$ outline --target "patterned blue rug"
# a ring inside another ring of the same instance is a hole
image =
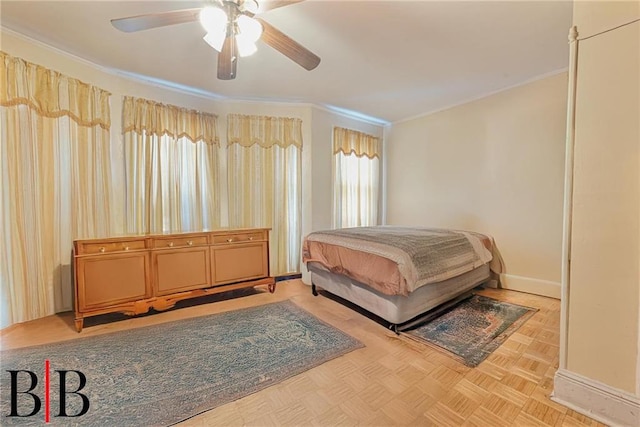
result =
[[[514,332],[535,313],[537,309],[504,302],[478,295],[473,295],[427,323],[406,332],[411,338],[434,346],[438,349],[444,350],[458,360],[470,367],[474,367],[478,365],[496,349]]]
[[[270,386],[361,347],[360,342],[320,320],[294,304],[287,301],[257,307],[58,343],[1,352],[2,375],[1,384],[0,425],[43,425],[45,418],[45,359],[50,361],[50,425],[115,426],[157,426],[170,425]],[[39,400],[42,406],[38,412],[28,417],[7,417],[11,413],[12,375],[17,379],[16,398],[17,414],[27,415],[35,410]],[[79,417],[60,417],[60,394],[65,400],[66,415],[80,414],[88,402],[89,410]],[[86,377],[86,385],[79,390],[82,375],[74,372],[60,373],[56,370],[75,370]],[[26,372],[11,374],[8,370],[32,371],[38,384],[27,394],[34,382],[33,375]],[[60,393],[61,375],[64,375],[67,393]]]

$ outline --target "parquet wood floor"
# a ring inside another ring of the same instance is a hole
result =
[[[0,346],[5,349],[65,340],[243,308],[287,299],[291,300],[323,320],[360,340],[366,346],[273,386],[180,423],[185,426],[424,426],[569,426],[574,427],[603,425],[549,400],[558,363],[560,304],[558,300],[513,291],[488,289],[479,293],[498,299],[538,308],[538,312],[482,363],[476,368],[469,368],[440,352],[397,336],[372,320],[324,296],[313,297],[308,287],[298,280],[279,283],[275,295],[261,290],[244,297],[188,307],[157,314],[94,325],[88,320],[82,334],[77,334],[73,327],[73,317],[69,312],[10,327],[0,333]]]

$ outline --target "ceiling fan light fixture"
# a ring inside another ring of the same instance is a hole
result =
[[[227,29],[226,28],[228,20],[227,14],[221,8],[209,6],[202,9],[199,15],[199,19],[202,26],[208,33],[223,32]]]
[[[258,41],[262,35],[263,29],[262,24],[257,20],[252,18],[245,15],[238,16],[237,23],[239,32],[238,36],[250,40],[254,43]]]
[[[236,44],[238,51],[239,56],[244,57],[251,55],[257,51],[257,47],[254,41],[242,36],[241,34],[236,37]]]
[[[254,14],[257,14],[259,7],[258,2],[255,0],[245,0],[242,5],[242,10],[250,12]]]
[[[221,52],[222,48],[225,38],[225,33],[222,31],[217,31],[213,32],[208,32],[203,38],[205,42],[215,49],[216,51]]]

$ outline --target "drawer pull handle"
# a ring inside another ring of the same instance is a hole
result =
[[[229,238],[228,237],[227,242],[232,242],[233,240],[233,238]]]
[[[102,253],[104,253],[106,250],[106,248],[104,247],[99,247],[99,251]]]
[[[189,240],[188,242],[187,240],[187,244],[190,246],[193,246],[193,241]]]
[[[125,246],[124,249],[126,251],[128,251],[130,249],[129,246]]]
[[[253,237],[251,236],[247,239],[251,241],[252,239],[253,241]]]
[[[174,245],[174,243],[173,242],[169,242],[168,245],[169,247],[173,247]]]

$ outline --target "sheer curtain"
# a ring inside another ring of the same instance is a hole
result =
[[[299,263],[301,232],[301,171],[302,123],[300,119],[276,117],[229,115],[227,120],[228,138],[228,159],[229,223],[231,227],[270,227],[270,275],[283,275],[300,271]]]
[[[109,93],[56,72],[0,52],[0,127],[1,131],[0,158],[0,252],[1,312],[0,327],[49,315],[59,311],[72,309],[72,241],[76,238],[88,238],[109,235],[111,228],[110,122]]]
[[[219,175],[217,164],[219,152],[219,141],[217,133],[217,116],[138,98],[124,97],[123,117],[125,156],[126,230],[130,233],[154,233],[192,231],[215,228],[220,225]]]
[[[379,189],[380,143],[377,137],[353,130],[338,127],[334,127],[333,139],[334,151],[334,228],[340,228],[377,225],[378,221]]]

